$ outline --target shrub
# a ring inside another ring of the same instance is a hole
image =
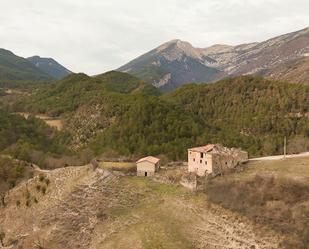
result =
[[[41,191],[44,195],[45,194],[47,189],[45,188],[47,187],[43,186],[41,187]]]
[[[41,185],[36,185],[36,189],[39,193],[41,190]]]
[[[257,175],[252,179],[240,181],[231,180],[227,178],[217,179],[210,181],[206,187],[206,192],[210,201],[221,205],[225,207],[241,213],[258,223],[267,225],[285,235],[286,239],[283,243],[283,248],[306,248],[309,242],[308,238],[309,228],[306,220],[303,215],[309,215],[309,205],[308,201],[309,191],[309,185],[288,179],[283,179],[266,176],[261,176]]]

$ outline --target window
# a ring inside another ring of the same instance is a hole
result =
[[[205,161],[205,165],[207,165],[207,161]]]
[[[226,162],[225,164],[227,165],[229,163]]]
[[[195,158],[193,158],[194,163],[195,162]]]
[[[200,157],[203,158],[203,153],[200,153]]]
[[[202,160],[200,160],[201,165],[202,164]]]

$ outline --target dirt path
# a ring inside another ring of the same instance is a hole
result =
[[[30,115],[34,115],[37,118],[42,120],[48,125],[57,129],[58,130],[62,130],[63,128],[63,120],[59,118],[50,117],[50,116],[42,114],[35,114],[19,112],[15,114],[17,114],[21,115],[27,119]]]
[[[290,158],[305,157],[309,157],[309,152],[303,152],[303,153],[288,155],[287,154],[285,158],[284,155],[269,156],[265,157],[253,158],[249,159],[249,161],[259,161],[276,160],[281,160],[286,158]]]

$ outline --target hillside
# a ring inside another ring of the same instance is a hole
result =
[[[156,87],[168,90],[174,89],[186,83],[195,82],[210,82],[216,79],[221,74],[219,70],[206,66],[205,61],[212,64],[213,60],[194,48],[189,43],[178,40],[174,40],[164,44],[153,50],[141,56],[118,69],[120,71],[127,72],[137,76],[151,83]]]
[[[0,83],[3,84],[12,82],[25,81],[51,81],[53,78],[47,74],[37,68],[30,62],[26,59],[18,56],[14,54],[10,51],[4,49],[0,49]]]
[[[305,86],[267,80],[248,76],[225,80],[211,85],[189,85],[181,88],[169,94],[158,96],[143,94],[138,90],[123,91],[123,87],[128,87],[129,80],[124,80],[122,85],[114,85],[118,89],[109,89],[109,84],[104,84],[102,77],[109,82],[119,76],[132,79],[132,85],[136,84],[135,78],[128,75],[113,72],[106,75],[91,78],[85,75],[72,75],[56,84],[49,86],[45,89],[20,102],[15,108],[19,111],[41,112],[56,116],[61,115],[65,120],[64,130],[72,135],[71,146],[77,150],[88,147],[97,154],[105,153],[109,155],[123,155],[133,157],[149,154],[157,155],[164,154],[173,159],[181,159],[185,157],[186,149],[192,145],[211,143],[222,143],[228,146],[241,147],[249,151],[250,155],[266,155],[282,153],[283,136],[287,136],[289,144],[293,145],[293,152],[298,152],[309,149],[308,140],[308,119],[309,87]],[[138,84],[131,89],[139,89]]]
[[[265,249],[276,248],[283,238],[265,226],[256,226],[247,219],[216,205],[212,205],[206,201],[205,195],[189,192],[179,186],[157,183],[145,178],[119,176],[109,171],[98,169],[94,171],[88,166],[63,168],[51,171],[37,172],[35,177],[11,190],[5,199],[6,207],[0,209],[0,229],[4,235],[3,244],[8,247],[29,249],[38,246],[45,248],[66,248],[139,249],[166,248],[173,249],[224,248],[237,249],[258,248]]]
[[[24,160],[30,160],[31,156],[31,152],[35,150],[40,151],[53,153],[60,154],[65,152],[65,137],[62,137],[61,134],[52,129],[43,122],[39,120],[32,117],[26,119],[19,115],[9,113],[0,109],[0,153],[7,153],[12,155],[16,158]]]
[[[171,90],[188,83],[214,82],[223,78],[251,74],[261,74],[265,72],[274,79],[293,81],[304,83],[308,82],[309,78],[307,76],[308,61],[306,58],[309,54],[309,28],[276,37],[263,42],[237,45],[238,46],[216,45],[206,48],[195,48],[190,43],[179,40],[175,40],[168,42],[120,67],[118,70],[130,73],[136,75],[141,78],[164,90]],[[294,70],[293,63],[303,63]],[[283,74],[288,74],[285,78]]]
[[[269,70],[266,70],[259,73],[262,76],[276,80],[280,80],[294,83],[309,84],[309,57],[305,57],[305,58],[293,60],[288,63],[281,65],[279,65]]]
[[[22,102],[21,105],[25,105],[25,109],[35,113],[48,113],[54,116],[59,116],[59,115],[75,111],[81,106],[85,105],[89,106],[92,101],[105,95],[122,94],[136,94],[155,95],[159,95],[160,93],[156,88],[135,77],[125,73],[112,71],[107,73],[93,77],[81,73],[77,74],[72,74],[57,82],[46,86],[40,89],[25,102]]]
[[[36,67],[43,72],[44,72],[53,78],[58,80],[63,78],[67,76],[72,73],[72,72],[63,66],[53,59],[51,58],[43,58],[39,56],[33,56],[26,59],[29,61]]]
[[[215,179],[208,184],[206,191],[209,201],[213,202],[247,217],[257,224],[267,225],[280,233],[284,235],[285,239],[279,248],[292,248],[307,249],[309,244],[308,235],[309,231],[307,218],[309,210],[308,195],[309,197],[309,186],[308,182],[309,176],[309,156],[305,157],[299,157],[282,160],[253,161],[248,163],[240,172],[231,174]]]

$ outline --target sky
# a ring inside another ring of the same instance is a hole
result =
[[[216,44],[226,44],[233,45],[265,40],[275,36],[299,30],[309,26],[309,0],[151,0],[19,0],[0,0],[0,47],[10,50],[20,56],[27,57],[35,55],[53,58],[74,72],[83,72],[92,75],[115,69],[144,53],[170,40],[179,39],[190,42],[194,47],[206,47]]]

